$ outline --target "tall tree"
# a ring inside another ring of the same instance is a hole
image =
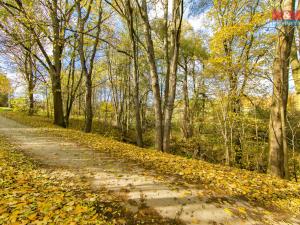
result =
[[[173,0],[172,5],[172,10],[171,31],[170,29],[171,35],[171,42],[170,51],[171,53],[170,66],[169,73],[170,71],[168,97],[166,101],[166,105],[164,119],[164,132],[163,147],[164,151],[168,151],[170,146],[170,140],[171,126],[172,118],[174,107],[174,103],[176,94],[177,76],[178,59],[179,55],[180,42],[181,32],[183,13],[184,6],[183,5],[183,0]]]
[[[134,98],[135,117],[136,139],[138,146],[143,146],[143,134],[141,117],[140,94],[139,82],[140,82],[139,76],[138,51],[138,45],[136,25],[135,20],[138,16],[136,12],[136,8],[132,0],[123,0],[121,1],[111,2],[107,1],[109,5],[111,5],[115,10],[126,22],[127,27],[130,40],[131,48],[132,55],[130,57],[132,61],[132,69],[134,88],[133,98]]]
[[[67,26],[73,11],[73,5],[70,5],[68,0],[59,0],[47,1],[42,4],[37,0],[34,5],[26,1],[16,0],[7,2],[5,1],[0,1],[1,7],[6,10],[10,17],[10,21],[0,22],[0,28],[7,34],[14,39],[16,43],[23,47],[25,50],[30,51],[14,28],[9,26],[12,24],[19,27],[20,26],[32,34],[32,36],[40,50],[42,56],[36,54],[32,54],[45,68],[48,72],[51,78],[53,99],[54,115],[54,123],[65,128],[65,126],[61,84],[61,76],[63,53],[66,41],[66,32]],[[51,45],[52,52],[48,51],[49,42]],[[46,38],[48,42],[42,42]],[[40,21],[42,17],[45,21]]]
[[[165,93],[167,97],[165,100],[165,106],[162,105],[162,97],[160,91],[160,86],[157,65],[156,60],[157,60],[154,49],[154,45],[152,35],[153,30],[150,23],[148,5],[147,1],[142,0],[141,4],[136,0],[144,26],[144,33],[146,41],[146,52],[150,68],[152,90],[154,97],[154,101],[156,133],[156,148],[163,151],[169,151],[170,142],[171,124],[175,98],[176,94],[177,76],[178,59],[180,43],[180,37],[183,14],[183,0],[172,0],[172,18],[170,22],[170,55],[166,57],[168,69],[166,69],[167,73],[167,78],[166,83],[168,87]],[[164,19],[167,20],[167,9],[164,10]],[[164,2],[164,8],[169,5]],[[165,49],[169,48],[165,42]],[[169,41],[165,38],[164,42]],[[165,36],[169,36],[166,33]]]
[[[191,137],[193,133],[192,116],[192,111],[196,112],[196,111],[200,110],[190,106],[190,94],[191,89],[188,84],[189,84],[188,79],[190,76],[192,78],[193,86],[192,90],[194,103],[199,100],[199,96],[198,92],[199,92],[201,88],[198,84],[199,82],[200,74],[196,74],[196,67],[197,62],[198,64],[202,63],[207,57],[206,51],[203,46],[203,40],[199,36],[193,29],[192,27],[188,26],[189,24],[185,25],[182,33],[180,53],[179,60],[179,65],[183,71],[183,83],[182,87],[183,99],[183,115],[182,126],[183,134],[186,139]]]
[[[162,105],[162,101],[160,91],[159,77],[158,75],[156,59],[153,40],[152,35],[152,30],[149,18],[148,11],[148,4],[146,0],[142,0],[141,5],[138,0],[136,0],[139,9],[140,15],[143,21],[146,44],[147,57],[149,64],[151,79],[152,90],[154,98],[155,123],[155,145],[156,149],[163,151],[163,120]]]
[[[82,0],[76,0],[76,6],[78,17],[78,29],[79,37],[78,48],[81,64],[82,73],[85,78],[86,93],[85,100],[86,105],[85,114],[86,119],[85,120],[85,126],[84,130],[88,133],[92,131],[93,112],[92,103],[92,77],[94,62],[96,55],[100,39],[101,26],[102,20],[102,1],[100,0],[98,4],[94,4],[94,6],[98,9],[97,14],[96,24],[94,29],[96,30],[95,33],[94,40],[91,47],[91,55],[88,59],[88,52],[83,48],[87,45],[84,41],[86,30],[87,22],[91,21],[90,15],[93,5],[93,1],[94,0],[89,0],[85,15],[83,15],[83,8],[85,11],[85,7],[82,6]]]
[[[268,173],[283,178],[288,178],[288,152],[286,128],[287,109],[288,93],[288,87],[289,67],[291,50],[294,34],[294,26],[290,25],[283,25],[278,28],[278,34],[275,58],[273,64],[273,93],[270,116],[269,131],[269,160]],[[280,2],[278,10],[283,11],[294,12],[294,1],[290,0],[284,0]]]
[[[212,56],[210,59],[214,71],[219,70],[218,73],[221,79],[225,81],[227,96],[226,118],[230,120],[228,124],[232,127],[229,138],[232,144],[228,149],[231,151],[225,153],[225,160],[226,164],[236,163],[237,165],[242,166],[243,147],[241,131],[240,127],[235,125],[239,123],[241,112],[241,100],[244,94],[252,73],[263,53],[254,54],[253,49],[260,44],[256,40],[259,28],[265,24],[266,18],[261,11],[263,5],[261,0],[255,0],[251,1],[245,0],[226,0],[217,2],[212,9],[213,18],[216,20],[216,31],[211,43],[211,48]]]

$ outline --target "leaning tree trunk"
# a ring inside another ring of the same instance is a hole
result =
[[[278,38],[277,43],[276,49],[276,53],[273,65],[273,93],[270,116],[269,131],[269,158],[268,173],[275,176],[283,178],[288,178],[288,151],[287,147],[286,126],[286,115],[288,95],[288,78],[289,74],[288,70],[291,51],[292,42],[294,34],[294,27],[285,25],[279,28]],[[294,11],[292,3],[292,0],[286,0],[281,4],[284,6],[284,10]]]

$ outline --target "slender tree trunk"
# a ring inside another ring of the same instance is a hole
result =
[[[242,161],[243,151],[241,142],[241,138],[239,128],[239,127],[235,125],[239,123],[240,113],[240,96],[238,93],[238,76],[233,70],[232,72],[233,65],[232,60],[232,50],[231,43],[232,45],[232,40],[226,40],[223,45],[226,56],[230,58],[231,59],[229,63],[229,71],[227,71],[229,80],[229,84],[228,105],[228,110],[231,126],[232,127],[231,132],[231,151],[235,151],[235,162],[240,168],[242,165]]]
[[[137,67],[136,62],[133,62],[134,66],[133,65],[134,82],[135,86],[134,87],[134,98],[135,106],[134,104],[135,109],[136,127],[136,135],[137,145],[141,147],[143,146],[143,141],[142,132],[143,134],[141,123],[140,108],[139,89],[139,81]],[[135,61],[135,60],[136,59],[132,60]]]
[[[80,1],[77,1],[76,4],[78,16],[78,29],[80,33],[79,35],[78,44],[78,48],[80,59],[81,64],[81,68],[83,75],[85,78],[85,85],[86,89],[85,98],[85,122],[84,131],[87,133],[91,132],[92,128],[93,113],[92,110],[92,84],[91,75],[88,70],[86,65],[86,61],[84,49],[84,27],[87,20],[89,16],[91,4],[91,1],[89,4],[88,9],[88,13],[83,19],[82,17],[81,10],[82,10],[81,6]]]
[[[295,110],[299,113],[300,113],[300,67],[297,72],[294,69],[293,74],[294,80],[296,92],[295,95]],[[295,71],[297,74],[294,75]],[[298,76],[299,78],[297,78]]]
[[[97,49],[99,42],[99,38],[101,29],[102,17],[102,7],[100,6],[98,13],[97,23],[96,30],[95,39],[92,46],[92,52],[90,57],[87,63],[87,56],[84,51],[84,42],[85,24],[89,19],[92,6],[94,0],[90,0],[87,6],[86,12],[83,18],[82,13],[82,7],[80,1],[76,1],[76,7],[78,15],[78,28],[80,33],[79,35],[78,48],[81,64],[83,76],[86,78],[85,82],[86,90],[85,101],[86,105],[85,114],[85,126],[84,131],[87,133],[91,132],[92,128],[93,117],[92,96],[92,77],[94,61],[96,54]]]
[[[188,72],[187,63],[185,60],[184,72],[183,89],[183,97],[184,105],[183,103],[184,108],[183,117],[183,133],[185,138],[187,139],[191,137],[192,136],[191,132],[190,119],[189,99],[188,92]]]
[[[25,70],[25,76],[27,84],[28,100],[29,101],[28,108],[28,115],[31,116],[34,114],[34,96],[33,94],[35,86],[35,80],[34,76],[32,63],[33,63],[29,52],[25,52],[25,60],[24,64]],[[30,47],[31,49],[31,46]]]
[[[70,117],[76,97],[77,93],[82,81],[83,73],[81,72],[80,76],[78,81],[75,81],[75,66],[76,52],[77,44],[76,46],[77,38],[78,37],[75,37],[74,42],[74,48],[71,56],[71,60],[69,68],[67,83],[67,88],[66,86],[67,92],[67,97],[65,105],[65,120],[67,128],[69,125],[69,121]]]
[[[50,117],[49,102],[48,89],[47,85],[45,90],[46,104],[46,109],[47,113],[46,111],[47,117],[47,118],[51,118]]]
[[[93,115],[92,102],[92,83],[91,74],[87,74],[86,77],[86,84],[85,82],[86,88],[86,93],[85,100],[86,106],[85,104],[86,109],[85,113],[86,117],[85,122],[85,129],[84,129],[86,133],[87,133],[91,132],[92,128]]]
[[[292,41],[294,34],[294,26],[282,26],[279,31],[278,36],[275,59],[273,65],[273,93],[270,116],[269,131],[269,158],[268,173],[282,178],[288,178],[288,154],[286,132],[286,117],[288,94],[288,77],[289,73],[288,70],[290,58]],[[294,11],[293,4],[293,0],[284,0],[282,6],[286,7],[282,10]]]
[[[163,150],[168,151],[170,146],[170,142],[171,124],[174,106],[175,97],[176,95],[177,73],[178,57],[179,53],[180,41],[181,26],[183,13],[183,4],[182,0],[173,0],[173,9],[172,14],[173,14],[171,34],[171,57],[172,55],[170,66],[170,74],[169,91],[166,106],[164,122],[163,143]]]
[[[135,120],[136,130],[136,137],[137,145],[141,147],[143,146],[143,139],[142,135],[143,131],[142,132],[141,118],[140,114],[141,112],[140,108],[139,87],[139,80],[138,61],[138,57],[137,42],[134,36],[133,8],[132,8],[130,0],[127,0],[127,6],[129,13],[128,11],[129,16],[127,21],[129,30],[130,37],[132,49],[133,57],[132,61],[133,65],[133,72],[134,88],[135,116],[136,122]]]
[[[164,0],[164,43],[165,59],[166,69],[164,93],[164,102],[163,115],[165,115],[165,112],[169,94],[169,89],[170,71],[170,64],[169,47],[169,32],[168,34],[169,29],[168,25],[169,19],[168,20],[169,9],[168,11],[169,4],[169,0]]]
[[[140,7],[140,11],[142,18],[144,22],[145,36],[147,48],[147,56],[150,68],[152,90],[154,97],[155,122],[155,145],[156,149],[163,151],[163,117],[162,112],[161,97],[160,92],[159,81],[156,64],[155,57],[154,47],[151,33],[151,29],[149,20],[148,15],[147,2],[148,1],[144,0],[142,2],[142,6]]]
[[[34,98],[33,91],[32,87],[28,87],[29,97],[29,109],[28,113],[30,116],[34,114]]]
[[[295,97],[295,108],[296,112],[300,113],[300,63],[298,58],[297,57],[297,52],[295,51],[292,62],[291,61],[292,70],[292,74],[295,85],[296,92]]]

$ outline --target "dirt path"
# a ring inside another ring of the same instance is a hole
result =
[[[170,177],[167,179],[156,174],[152,171],[146,171],[137,165],[124,159],[119,159],[112,156],[107,153],[98,152],[76,144],[77,143],[67,142],[59,138],[45,136],[39,134],[39,129],[27,127],[13,121],[0,116],[0,133],[8,137],[22,149],[27,155],[45,165],[55,168],[63,168],[80,176],[90,183],[91,187],[96,190],[104,187],[108,189],[119,193],[126,196],[127,201],[126,206],[133,211],[137,210],[139,205],[144,204],[157,211],[161,216],[172,219],[176,218],[187,224],[296,224],[300,224],[300,219],[277,213],[271,213],[260,207],[253,207],[244,201],[225,196],[205,197],[206,190],[202,190],[193,185],[180,182],[174,178]]]

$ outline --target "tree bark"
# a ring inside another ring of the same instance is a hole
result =
[[[140,6],[138,1],[136,0],[136,2],[139,7],[140,13],[144,23],[145,36],[147,48],[147,56],[150,68],[151,81],[152,91],[154,96],[154,100],[155,122],[155,145],[156,149],[163,151],[163,120],[161,100],[159,80],[157,71],[155,55],[153,42],[151,32],[151,28],[148,16],[148,12],[147,1],[145,0],[142,1],[142,5]]]
[[[62,57],[64,45],[64,41],[62,40],[64,33],[65,32],[61,30],[61,26],[60,21],[58,17],[58,13],[59,9],[58,2],[57,0],[54,0],[52,4],[53,9],[52,9],[50,14],[52,22],[53,36],[53,65],[51,65],[50,71],[52,79],[53,105],[54,103],[54,123],[59,126],[66,127],[64,119],[63,102],[62,98],[61,79]]]
[[[28,101],[29,101],[28,108],[28,115],[31,116],[34,114],[34,96],[33,94],[35,86],[35,80],[32,62],[31,54],[28,52],[24,51],[25,57],[24,65],[25,69],[25,78],[27,83]],[[31,45],[30,48],[32,47]]]
[[[297,68],[293,67],[295,66],[295,64],[292,66],[293,70],[292,75],[293,73],[293,81],[294,79],[296,93],[295,94],[295,108],[296,112],[300,113],[300,64],[298,60],[297,65],[298,63]]]
[[[49,15],[51,20],[49,24],[44,21],[37,26],[32,15],[29,15],[27,10],[22,1],[15,1],[17,4],[17,8],[11,5],[7,5],[8,7],[7,12],[12,16],[17,19],[17,22],[25,29],[33,35],[33,38],[40,50],[42,57],[36,54],[32,54],[42,65],[48,72],[51,78],[52,86],[54,109],[54,124],[65,127],[62,96],[61,89],[61,77],[62,55],[65,43],[65,35],[66,25],[72,13],[72,6],[69,11],[67,8],[71,4],[62,4],[56,0],[51,1],[46,1],[44,5],[47,8],[45,13]],[[27,51],[31,52],[21,36],[8,30],[0,22],[0,27],[16,41],[23,48]],[[52,46],[52,55],[49,55],[45,44],[42,43],[41,34],[45,32],[48,28],[52,31],[46,35]],[[58,7],[65,6],[65,11],[61,8]],[[26,23],[22,20],[26,18]],[[41,27],[47,24],[46,27]]]
[[[172,20],[171,37],[171,52],[170,73],[169,90],[165,113],[164,117],[163,148],[164,151],[169,151],[170,143],[171,124],[174,106],[175,97],[176,95],[177,73],[178,60],[180,43],[180,39],[181,27],[183,12],[183,0],[173,0]]]
[[[31,84],[28,88],[29,96],[29,108],[28,113],[31,117],[34,113],[34,102],[33,87],[32,89]]]
[[[166,71],[165,77],[165,81],[164,102],[163,115],[165,115],[165,112],[168,99],[169,95],[169,88],[170,70],[170,65],[169,46],[169,29],[168,25],[169,21],[168,19],[169,9],[168,11],[169,4],[169,0],[164,0],[164,46],[165,56],[164,54],[166,67],[165,71]]]
[[[185,59],[184,71],[183,90],[183,102],[184,102],[183,106],[184,110],[183,115],[183,134],[186,139],[190,138],[192,135],[192,131],[190,121],[190,115],[189,102],[188,83],[188,71],[187,62]]]
[[[81,13],[82,8],[80,2],[82,1],[76,1],[76,5],[78,16],[78,23],[79,37],[78,48],[82,70],[83,75],[85,78],[86,93],[85,98],[85,124],[84,131],[87,133],[91,132],[92,128],[93,118],[92,95],[92,77],[94,61],[97,49],[99,42],[99,37],[101,29],[102,17],[102,10],[100,5],[98,13],[98,18],[94,43],[92,45],[92,51],[91,55],[89,59],[89,63],[87,65],[87,58],[84,49],[84,43],[85,25],[89,18],[93,2],[93,0],[90,0],[87,7],[87,11],[84,17],[82,17],[82,11]]]
[[[289,73],[288,70],[290,58],[291,50],[292,43],[294,34],[294,27],[285,25],[280,27],[278,33],[278,37],[276,49],[276,53],[273,65],[273,93],[270,116],[269,131],[269,158],[268,173],[275,176],[283,178],[288,178],[288,151],[287,147],[286,126],[286,114],[287,110],[288,90],[288,77]],[[282,4],[284,10],[294,11],[292,0],[285,0]]]
[[[139,86],[139,80],[138,61],[138,57],[137,42],[134,35],[133,9],[131,5],[131,1],[127,0],[127,4],[128,14],[127,24],[129,29],[129,32],[131,43],[133,58],[132,57],[133,70],[134,90],[135,113],[135,119],[136,125],[135,123],[136,129],[136,137],[137,145],[141,147],[143,146],[143,139],[142,135],[143,131],[142,132],[141,118],[140,113],[141,113],[140,109]]]
[[[92,128],[93,117],[92,100],[92,79],[90,74],[86,74],[86,84],[85,82],[86,87],[85,104],[86,102],[85,109],[85,116],[86,114],[85,122],[85,126],[84,131],[87,133],[91,132]]]
[[[293,56],[293,59],[291,63],[292,70],[292,74],[295,85],[295,92],[296,90],[295,97],[295,111],[298,113],[300,113],[300,64],[299,60],[297,56],[297,52],[295,49]],[[300,50],[297,51],[299,52],[300,52]]]
[[[54,118],[54,124],[64,127],[66,127],[64,118],[63,105],[61,89],[61,85],[60,72],[59,74],[55,71],[52,70],[50,74],[52,78],[52,88],[53,100]]]

